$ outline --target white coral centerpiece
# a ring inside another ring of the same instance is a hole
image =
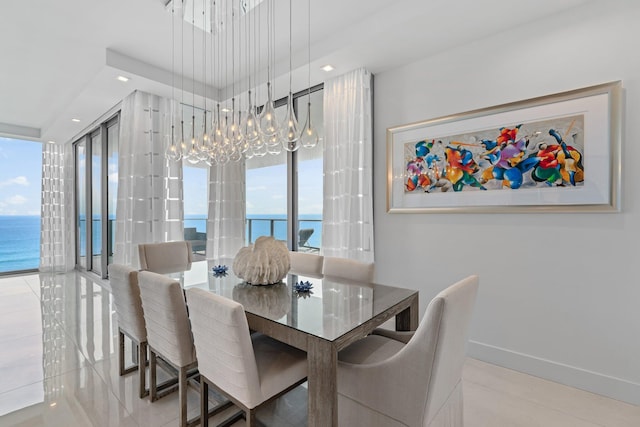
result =
[[[254,244],[241,248],[234,259],[233,266],[233,270],[236,276],[253,285],[266,285],[278,283],[286,276],[290,268],[289,252],[284,242],[278,241],[270,236],[262,236],[257,238]]]

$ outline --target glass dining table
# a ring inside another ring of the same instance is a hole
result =
[[[181,274],[180,279],[184,287],[199,287],[239,302],[244,306],[250,328],[307,352],[308,366],[308,426],[317,427],[338,426],[337,381],[337,355],[340,350],[368,334],[383,323],[395,316],[396,330],[416,330],[418,323],[418,291],[372,283],[359,283],[331,277],[311,277],[289,274],[281,283],[264,286],[251,285],[236,277],[231,270],[231,262],[202,261],[193,264],[192,270]],[[226,264],[229,268],[226,275],[212,273],[212,267]],[[296,284],[302,282],[312,287],[308,292],[296,291]]]

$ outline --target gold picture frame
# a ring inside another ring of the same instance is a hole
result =
[[[622,85],[620,81],[608,83],[394,127],[387,129],[387,211],[391,213],[481,213],[504,212],[620,212]]]

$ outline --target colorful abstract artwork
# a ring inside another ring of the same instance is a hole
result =
[[[573,116],[523,123],[507,123],[501,127],[448,136],[436,136],[425,135],[424,139],[404,144],[406,172],[404,189],[406,193],[419,192],[428,193],[505,190],[512,191],[523,191],[527,189],[562,188],[569,190],[583,185],[585,179],[584,154],[584,115]]]
[[[429,119],[387,128],[387,209],[389,213],[458,213],[595,212],[620,212],[622,100],[622,83],[617,81]]]

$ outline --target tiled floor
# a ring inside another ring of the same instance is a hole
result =
[[[63,275],[39,275],[19,276],[0,279],[0,426],[79,426],[177,426],[177,393],[153,403],[136,397],[136,374],[123,377],[117,376],[115,321],[108,289],[76,273]],[[475,360],[469,359],[464,368],[465,423],[467,427],[589,426],[640,427],[640,407],[627,404]],[[267,425],[281,427],[306,425],[306,390],[302,385],[261,411],[258,417]],[[198,395],[195,389],[188,393],[192,416],[198,411]],[[222,417],[211,419],[212,425]],[[233,413],[232,407],[223,416]],[[244,425],[240,420],[235,427]]]

